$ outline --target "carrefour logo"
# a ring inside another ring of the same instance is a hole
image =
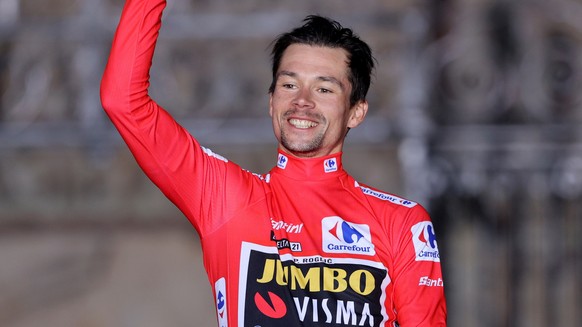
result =
[[[284,169],[285,169],[288,162],[288,158],[284,155],[283,154],[279,154],[278,156],[277,165],[279,168]]]
[[[334,172],[338,170],[338,166],[336,158],[331,158],[324,161],[324,171],[325,173]]]
[[[437,244],[436,236],[432,222],[428,221],[424,221],[416,224],[411,228],[412,238],[416,254],[416,261],[429,261],[440,262],[440,253]]]
[[[215,289],[216,299],[215,297],[217,315],[218,321],[220,327],[224,327],[228,326],[228,320],[226,302],[226,282],[224,277],[219,279],[215,283]]]
[[[373,245],[369,226],[365,224],[356,224],[348,222],[337,216],[322,218],[322,248],[325,253],[347,253],[369,255],[375,255],[375,250]]]

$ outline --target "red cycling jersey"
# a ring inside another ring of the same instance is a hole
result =
[[[439,252],[432,224],[425,210],[418,204],[371,188],[355,181],[342,167],[341,153],[315,159],[300,159],[279,153],[275,167],[266,175],[252,174],[202,146],[148,95],[149,72],[166,0],[128,0],[125,5],[102,82],[101,95],[104,108],[146,174],[187,217],[199,233],[204,254],[204,264],[214,292],[219,326],[412,326],[446,326],[446,311]]]

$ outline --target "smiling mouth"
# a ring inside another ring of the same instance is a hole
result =
[[[288,122],[295,127],[301,129],[306,129],[310,128],[315,127],[319,124],[318,123],[308,120],[304,120],[292,118],[293,119],[289,119]]]

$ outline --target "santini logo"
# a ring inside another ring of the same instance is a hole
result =
[[[364,224],[359,224],[349,223],[337,216],[327,217],[322,220],[322,247],[324,252],[329,253],[347,253],[369,255],[375,255],[374,245],[372,243],[371,235],[369,226]]]
[[[424,276],[420,278],[418,286],[437,287],[443,287],[444,284],[442,278],[439,277],[438,279],[432,279],[427,276]]]
[[[412,238],[416,254],[416,261],[429,261],[440,262],[440,253],[437,244],[436,236],[433,228],[432,222],[428,221],[424,221],[418,223],[411,228]]]

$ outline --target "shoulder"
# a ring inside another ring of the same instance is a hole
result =
[[[250,183],[255,183],[264,184],[269,182],[269,175],[262,175],[248,170],[242,167],[238,164],[230,160],[226,157],[213,151],[211,149],[201,146],[201,149],[207,159],[207,164],[209,168],[211,167],[214,169],[223,170],[225,181],[230,182],[237,181],[247,185]]]
[[[426,222],[430,222],[430,217],[426,209],[420,204],[416,202],[400,196],[380,190],[364,184],[360,184],[356,183],[356,186],[366,199],[372,209],[376,214],[377,220],[389,230],[409,230],[414,226]]]

